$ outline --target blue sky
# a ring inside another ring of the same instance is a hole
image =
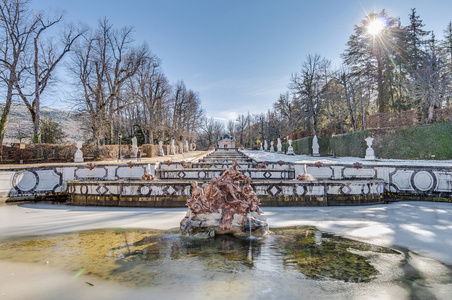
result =
[[[266,112],[287,88],[291,74],[299,71],[307,55],[316,53],[330,59],[336,67],[341,63],[340,56],[350,35],[353,31],[353,26],[361,21],[367,12],[386,9],[391,16],[399,17],[406,26],[410,9],[414,7],[426,25],[425,29],[434,30],[437,37],[442,37],[447,24],[452,18],[452,1],[435,0],[423,1],[394,0],[390,1],[347,1],[243,0],[158,0],[88,0],[32,0],[32,7],[43,10],[59,8],[66,11],[65,20],[69,22],[81,21],[95,27],[99,18],[107,17],[117,28],[127,25],[135,28],[135,39],[137,43],[147,42],[151,50],[162,59],[164,72],[172,82],[183,79],[187,87],[199,92],[207,116],[225,120],[233,120],[240,114]],[[49,93],[46,102],[51,105],[57,103],[55,94]]]

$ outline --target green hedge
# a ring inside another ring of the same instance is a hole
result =
[[[390,131],[383,132],[375,132],[375,144],[374,148],[377,157],[384,158],[411,159],[440,159],[438,160],[452,159],[452,124],[437,124],[428,126],[394,129]]]
[[[362,131],[354,132],[342,135],[336,136],[332,138],[331,145],[331,149],[337,156],[344,157],[348,156],[357,157],[365,157],[367,146],[365,140],[369,135],[369,131],[367,129]]]
[[[292,142],[292,146],[294,149],[295,154],[306,155],[312,155],[312,145],[313,137],[304,137],[306,138],[299,139]],[[330,147],[330,138],[328,137],[319,137],[318,139],[319,147],[319,151],[321,156],[325,156],[332,155]],[[284,143],[283,146],[283,151],[286,152],[288,147],[288,143]]]
[[[334,138],[324,137],[319,137],[319,151],[321,156],[332,156],[334,151],[336,156],[341,157],[351,156],[364,158],[366,153],[367,145],[365,141],[366,137],[370,136],[374,137],[373,146],[376,157],[387,159],[437,159],[441,160],[452,159],[452,124],[437,124],[428,126],[404,128],[384,129],[366,130],[340,135],[334,136]],[[292,145],[296,154],[312,155],[312,137],[308,137],[293,141]],[[288,143],[283,143],[283,150],[287,152]]]

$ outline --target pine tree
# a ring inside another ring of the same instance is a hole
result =
[[[422,63],[425,54],[424,47],[428,42],[427,38],[430,33],[431,32],[423,30],[424,25],[419,15],[416,14],[416,9],[412,8],[409,16],[410,24],[406,27],[407,35],[407,56],[408,62],[410,66],[411,71],[414,72],[419,68]]]
[[[59,123],[54,121],[53,118],[48,115],[45,115],[43,119],[42,117],[41,124],[41,134],[42,143],[46,143],[53,144],[61,143],[66,136],[62,129],[60,124]]]
[[[379,13],[369,13],[366,17],[359,25],[355,25],[354,32],[350,37],[347,43],[347,48],[343,56],[345,62],[351,69],[353,73],[358,74],[364,78],[364,74],[372,74],[366,78],[371,79],[376,86],[376,101],[379,112],[388,112],[390,109],[391,96],[387,94],[388,88],[384,86],[389,83],[385,78],[386,69],[393,63],[394,54],[397,50],[395,43],[395,34],[397,31],[397,20],[389,16],[384,9]],[[370,30],[375,27],[379,30]]]
[[[447,55],[447,59],[451,69],[451,73],[452,71],[452,21],[450,21],[447,26],[447,27],[444,31],[444,40],[442,43],[442,48]]]
[[[452,75],[452,21],[450,21],[447,26],[447,27],[444,31],[444,39],[441,43],[440,46],[442,54],[443,54],[443,58],[447,66],[449,77],[451,77]],[[446,106],[449,107],[452,99],[452,83],[449,81],[448,85],[446,89],[447,90],[445,100],[446,102]]]

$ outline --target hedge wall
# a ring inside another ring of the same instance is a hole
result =
[[[411,159],[437,159],[441,160],[452,159],[452,124],[435,124],[435,125],[387,130],[377,130],[373,131],[375,153],[377,157],[384,158]]]
[[[304,155],[312,155],[312,145],[313,137],[304,137],[306,138],[299,139],[292,142],[292,147],[294,148],[294,152],[297,154]],[[325,156],[332,155],[330,147],[330,138],[328,137],[318,137],[319,149],[320,154],[321,156]],[[284,143],[283,146],[283,151],[286,152],[288,147],[288,143]]]
[[[342,135],[334,136],[331,142],[331,152],[335,152],[336,156],[347,157],[345,156],[360,157],[365,157],[367,146],[365,139],[370,135],[368,130],[364,130],[362,131],[354,132]]]
[[[437,124],[433,125],[405,128],[379,129],[366,130],[330,137],[319,137],[320,156],[332,156],[334,150],[335,156],[342,157],[351,156],[364,158],[366,153],[367,145],[365,141],[365,137],[372,136],[374,139],[372,147],[375,151],[376,158],[393,159],[437,159],[441,160],[452,159],[452,124]],[[307,137],[292,142],[295,154],[312,155],[312,137]],[[283,150],[287,152],[288,142],[283,145]]]
[[[25,149],[19,149],[19,144],[14,144],[11,146],[3,146],[3,159],[2,163],[18,163],[22,159],[26,163],[57,162],[72,162],[77,149],[75,145],[43,144],[27,144]],[[97,147],[93,145],[84,144],[82,148],[83,155],[85,160],[88,161],[95,159],[99,160],[108,159],[117,159],[119,152],[119,145],[105,145]],[[153,157],[158,156],[159,145],[151,145],[147,144],[139,147],[142,157]],[[131,151],[131,145],[121,145],[121,151],[124,158],[130,157]],[[169,154],[170,150],[170,145],[163,145],[163,147],[165,154]],[[179,153],[179,147],[175,146],[176,153]]]

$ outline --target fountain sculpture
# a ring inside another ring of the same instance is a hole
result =
[[[83,142],[79,141],[75,143],[77,144],[76,145],[77,149],[74,155],[74,162],[78,163],[80,162],[84,162],[83,155],[83,153],[81,149],[83,144]]]
[[[201,237],[213,237],[217,234],[231,234],[237,236],[248,237],[246,236],[264,237],[269,234],[268,224],[259,207],[260,202],[253,190],[251,186],[251,179],[237,170],[238,162],[234,160],[231,167],[225,170],[220,178],[213,177],[209,184],[204,184],[201,189],[196,181],[192,181],[192,193],[191,198],[187,200],[188,212],[180,224],[181,232],[186,235]],[[244,186],[239,186],[240,181],[244,181]]]

